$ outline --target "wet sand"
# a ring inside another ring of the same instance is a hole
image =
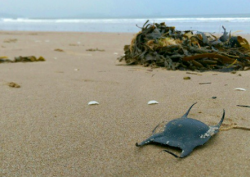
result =
[[[193,103],[197,102],[188,116],[197,119],[209,125],[214,125],[218,123],[225,108],[226,114],[224,124],[236,123],[240,126],[250,127],[249,108],[236,107],[237,104],[250,105],[250,71],[240,71],[235,74],[229,73],[207,72],[196,75],[188,74],[184,71],[168,71],[162,68],[152,69],[139,66],[126,66],[117,64],[116,57],[123,55],[123,46],[130,43],[134,34],[102,33],[64,33],[42,32],[0,32],[0,56],[8,56],[11,60],[18,56],[42,56],[47,60],[43,62],[23,63],[8,63],[0,64],[0,108],[0,157],[1,161],[0,176],[72,176],[76,177],[89,176],[158,176],[250,176],[250,131],[238,130],[221,131],[204,145],[195,149],[189,157],[182,159],[177,159],[161,150],[167,149],[177,153],[181,153],[173,148],[151,145],[140,148],[135,146],[135,142],[140,142],[149,136],[154,127],[160,122],[167,121],[182,116]],[[8,82],[14,82],[20,85],[20,88],[13,88],[8,86]],[[88,101],[99,101],[99,105],[88,106]],[[146,104],[151,100],[157,100],[160,104],[152,105]],[[234,91],[238,87],[245,88],[247,91]],[[85,51],[98,48],[106,51]],[[191,77],[191,80],[183,80],[187,76]],[[211,84],[198,84],[211,81]],[[245,36],[250,42],[250,35]],[[54,51],[60,48],[64,51]]]

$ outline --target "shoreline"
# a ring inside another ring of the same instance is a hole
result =
[[[160,23],[165,22],[169,26],[174,26],[178,30],[182,31],[189,30],[196,30],[205,32],[218,33],[223,32],[222,25],[229,31],[237,31],[241,30],[244,33],[250,33],[250,26],[249,28],[250,19],[249,17],[245,18],[195,18],[183,18],[155,18],[133,19],[71,19],[52,19],[48,20],[44,19],[37,20],[33,19],[12,19],[0,20],[1,30],[6,30],[35,31],[63,31],[68,32],[72,31],[81,32],[121,32],[137,33],[139,30],[138,26],[142,27],[148,19],[150,23]]]
[[[42,33],[40,34],[47,33],[54,33],[52,34],[61,33],[68,33],[85,34],[83,33],[89,34],[93,33],[94,34],[117,34],[121,35],[125,34],[132,35],[136,34],[140,31],[139,27],[137,32],[95,32],[73,31],[33,31],[24,31],[8,30],[0,30],[0,35],[1,33],[6,34],[11,33],[15,34],[22,33]],[[233,36],[241,36],[247,39],[250,44],[250,32],[245,33],[243,32],[238,32],[236,31],[231,33],[233,33]],[[223,32],[213,32],[215,33],[210,33],[218,36],[219,36],[223,34]],[[196,31],[198,30],[193,30]],[[206,32],[205,30],[204,32]]]

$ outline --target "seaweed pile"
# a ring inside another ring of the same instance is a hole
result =
[[[219,37],[212,34],[193,30],[181,31],[175,30],[175,27],[166,26],[165,23],[157,23],[149,24],[147,20],[141,29],[132,40],[130,45],[125,45],[124,48],[125,55],[119,58],[120,61],[125,60],[126,63],[130,65],[135,65],[139,64],[144,66],[159,67],[165,67],[169,70],[196,70],[203,71],[212,70],[221,71],[246,70],[250,69],[250,47],[248,41],[244,38],[240,36],[233,36],[222,26],[224,33]]]

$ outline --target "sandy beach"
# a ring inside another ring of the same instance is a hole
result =
[[[250,127],[249,108],[239,107],[235,105],[250,105],[250,71],[239,71],[235,73],[206,72],[195,74],[188,74],[184,71],[171,71],[161,68],[153,69],[141,66],[127,66],[118,63],[116,59],[123,54],[123,45],[129,44],[134,34],[118,33],[36,32],[16,32],[0,31],[0,56],[8,56],[11,60],[18,56],[42,56],[47,60],[43,62],[13,63],[0,63],[0,70],[0,108],[0,157],[1,161],[0,170],[0,176],[12,177],[17,176],[61,176],[84,177],[114,176],[118,177],[145,176],[155,177],[164,176],[191,176],[195,177],[206,176],[212,176],[243,177],[250,176],[250,131],[235,129],[220,132],[204,145],[195,149],[190,156],[182,159],[177,159],[161,150],[167,149],[180,154],[175,149],[168,147],[149,145],[139,148],[134,145],[149,137],[154,127],[162,121],[168,121],[182,116],[193,103],[197,102],[188,116],[199,120],[209,125],[216,125],[220,120],[224,108],[226,112],[224,124],[230,124],[235,123],[240,126]],[[8,82],[14,82],[20,85],[20,88],[13,88],[8,86]],[[151,100],[157,100],[160,104],[152,105],[146,104]],[[88,101],[98,101],[99,105],[88,105]],[[245,91],[234,91],[238,87],[247,89]],[[105,51],[85,51],[89,49],[97,49]],[[241,35],[249,41],[250,35]],[[187,76],[192,78],[189,80],[183,80]],[[210,82],[212,84],[198,84]],[[54,51],[59,48],[63,51]]]

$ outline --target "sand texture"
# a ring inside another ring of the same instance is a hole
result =
[[[123,54],[123,46],[130,43],[134,34],[102,33],[63,33],[41,32],[0,32],[0,56],[8,56],[11,60],[18,56],[42,56],[47,60],[43,62],[15,63],[0,63],[0,176],[12,177],[17,176],[61,176],[84,177],[110,176],[121,177],[144,176],[157,177],[161,176],[178,177],[190,176],[194,177],[209,176],[243,177],[250,176],[250,131],[236,129],[220,132],[203,146],[196,148],[191,155],[183,159],[177,159],[161,150],[167,149],[179,154],[174,148],[150,145],[139,148],[135,146],[135,142],[140,142],[149,136],[154,127],[160,122],[167,121],[182,116],[193,103],[197,102],[188,116],[197,119],[209,125],[214,125],[218,123],[225,108],[226,114],[224,124],[236,123],[240,126],[250,127],[250,108],[239,107],[235,105],[250,105],[250,71],[231,73],[205,72],[197,75],[189,74],[184,71],[168,71],[161,68],[153,69],[140,66],[127,66],[117,63],[116,58]],[[88,101],[98,101],[99,105],[88,106]],[[152,105],[146,104],[151,100],[156,100],[160,104]],[[9,87],[10,82],[17,83],[21,87]],[[238,87],[245,88],[247,91],[234,91]],[[85,51],[89,49],[97,49],[97,51]],[[182,78],[190,76],[190,81]],[[210,82],[212,84],[198,84]]]

